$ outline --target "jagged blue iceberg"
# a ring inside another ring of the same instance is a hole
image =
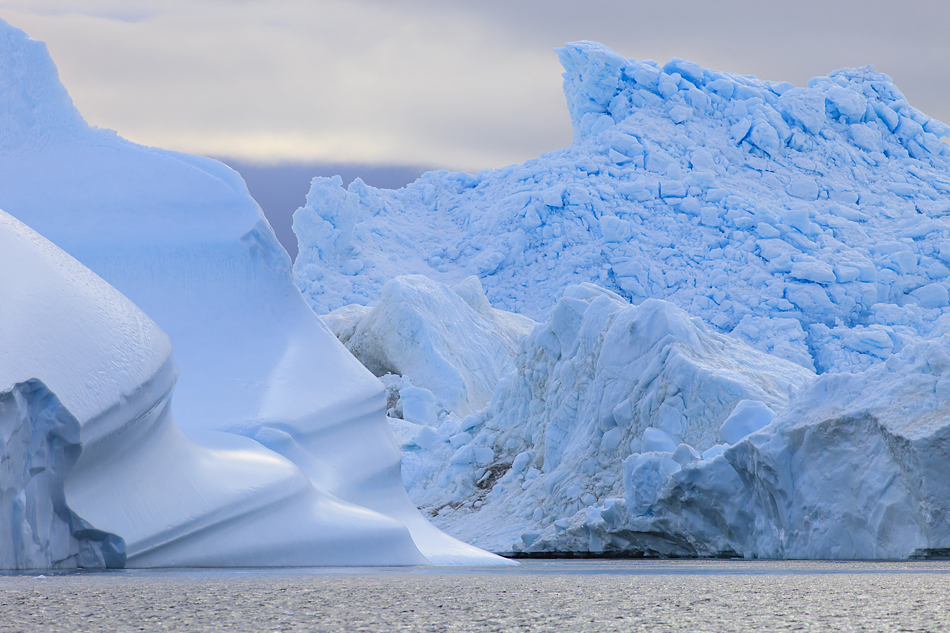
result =
[[[636,303],[648,297],[665,299],[764,350],[821,372],[865,368],[919,337],[943,331],[940,316],[950,309],[947,290],[950,273],[950,147],[941,141],[948,128],[911,107],[889,78],[868,68],[847,69],[810,81],[807,88],[708,70],[676,58],[664,66],[624,59],[599,44],[578,41],[559,51],[574,135],[573,145],[522,164],[476,174],[432,172],[397,192],[375,189],[355,180],[346,191],[334,180],[315,178],[306,204],[294,217],[301,252],[293,267],[297,284],[319,314],[349,303],[373,303],[388,278],[417,272],[449,284],[477,274],[494,306],[536,318],[546,315],[567,284],[593,281]]]
[[[476,274],[493,306],[540,320],[513,354],[495,359],[492,366],[514,365],[483,410],[468,416],[430,392],[437,418],[392,420],[404,450],[404,479],[413,499],[449,532],[497,552],[624,552],[653,555],[824,558],[884,558],[932,555],[950,548],[950,509],[947,502],[950,394],[944,389],[950,318],[950,151],[947,126],[912,108],[890,79],[869,67],[837,71],[800,87],[709,70],[677,58],[664,65],[624,59],[599,44],[576,41],[559,50],[574,136],[573,145],[519,165],[472,174],[433,172],[397,192],[317,177],[293,224],[301,247],[293,275],[310,303],[339,332],[358,332],[369,309],[344,304],[373,304],[377,330],[405,330],[382,288],[397,276],[415,272],[431,278],[422,310],[408,308],[420,333],[439,330],[426,319],[452,323],[471,318],[474,302],[457,302],[445,286]],[[404,376],[387,376],[394,418],[425,378],[407,363]],[[419,367],[433,352],[421,340],[401,343]],[[377,361],[372,348],[353,349],[368,367]]]

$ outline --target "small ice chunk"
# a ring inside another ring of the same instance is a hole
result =
[[[790,276],[794,278],[815,283],[828,284],[836,282],[837,278],[833,268],[829,264],[819,261],[807,261],[803,262],[797,262],[792,265]]]
[[[615,427],[605,432],[601,440],[600,448],[601,452],[608,453],[614,453],[620,446],[622,439],[622,431],[619,427]]]
[[[471,446],[466,445],[458,449],[453,455],[450,460],[450,463],[456,465],[468,465],[473,463],[476,458],[474,450]]]
[[[681,443],[672,454],[672,459],[682,466],[684,466],[690,463],[703,459],[697,450],[687,444]]]
[[[403,419],[415,423],[433,427],[438,425],[438,415],[435,397],[429,390],[414,386],[410,386],[399,390],[403,415]]]
[[[693,110],[691,107],[683,105],[677,105],[670,109],[669,115],[673,122],[678,124],[683,123],[691,119],[693,114]]]
[[[819,193],[818,183],[812,178],[798,176],[794,176],[787,188],[787,192],[790,196],[801,199],[811,201],[817,200]]]
[[[627,398],[619,403],[613,410],[612,414],[618,425],[622,427],[629,427],[634,418],[634,413],[632,404],[629,398]]]
[[[421,448],[427,450],[431,450],[443,442],[443,438],[432,428],[428,426],[424,426],[416,435],[413,440],[414,443]]]
[[[730,444],[718,444],[706,450],[702,453],[702,459],[705,460],[713,459],[717,456],[722,454],[726,449],[730,448]]]
[[[720,434],[723,440],[730,444],[734,444],[750,434],[766,426],[775,418],[776,414],[765,404],[759,401],[741,400],[720,427]]]
[[[836,86],[830,89],[825,95],[826,99],[834,105],[840,115],[844,116],[849,122],[855,123],[861,120],[867,111],[867,101],[865,97],[857,91],[850,89]]]
[[[659,429],[653,427],[649,427],[644,430],[641,441],[641,452],[661,452],[672,453],[676,450],[678,443],[667,433]]]
[[[454,448],[458,448],[465,445],[473,439],[473,437],[470,433],[466,432],[462,432],[451,436],[449,440],[453,447]]]
[[[516,476],[523,472],[531,460],[531,456],[529,452],[525,451],[518,454],[515,458],[509,471],[514,476]]]
[[[341,271],[344,275],[351,276],[355,275],[364,269],[364,265],[362,261],[355,259],[351,259],[344,262],[341,266]]]
[[[474,458],[477,465],[483,467],[491,464],[494,459],[494,451],[488,447],[478,447],[474,449]]]
[[[932,283],[923,286],[913,291],[911,295],[917,298],[919,305],[924,308],[930,309],[946,307],[950,302],[950,297],[947,289],[944,285],[937,283]]]

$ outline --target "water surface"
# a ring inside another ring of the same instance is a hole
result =
[[[881,562],[813,562],[612,560],[608,561],[526,561],[516,568],[382,568],[230,570],[128,570],[87,573],[17,573],[0,576],[0,631],[159,631],[163,630],[294,631],[882,631],[950,631],[950,561]]]

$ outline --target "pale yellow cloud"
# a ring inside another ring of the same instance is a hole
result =
[[[77,106],[90,123],[115,129],[133,141],[197,153],[269,159],[295,159],[434,164],[473,169],[522,161],[570,142],[570,127],[560,91],[559,65],[550,50],[525,51],[507,42],[494,41],[488,25],[458,20],[456,13],[403,14],[393,5],[341,1],[315,3],[234,3],[164,4],[164,11],[152,14],[103,3],[82,14],[51,5],[46,12],[5,9],[0,16],[46,43]],[[121,20],[112,16],[112,9],[122,9]]]
[[[663,3],[613,0],[572,1],[350,0],[279,0],[266,2],[225,0],[0,0],[0,16],[48,45],[68,90],[87,120],[142,143],[196,153],[277,161],[285,159],[419,164],[473,170],[520,162],[570,143],[570,126],[561,90],[560,65],[551,49],[576,38],[600,40],[626,56],[664,61],[673,55],[693,60],[705,66],[802,84],[810,77],[847,65],[874,64],[892,76],[914,105],[936,118],[950,120],[950,44],[939,27],[950,15],[950,3],[916,0],[894,13],[883,0],[818,2],[672,0]]]

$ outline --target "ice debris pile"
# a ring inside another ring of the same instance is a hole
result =
[[[376,190],[357,180],[344,191],[339,180],[314,179],[306,205],[294,215],[300,250],[293,275],[311,304],[346,339],[373,310],[391,321],[374,325],[380,332],[403,329],[384,289],[408,283],[397,276],[413,272],[448,285],[477,274],[492,305],[543,320],[521,342],[487,407],[467,416],[414,382],[434,385],[411,365],[376,364],[390,388],[392,422],[403,447],[403,476],[410,495],[444,530],[493,551],[818,558],[884,558],[934,554],[950,549],[946,461],[950,454],[947,381],[950,242],[950,149],[942,141],[949,128],[911,108],[889,79],[870,68],[841,70],[802,87],[711,71],[676,58],[664,66],[623,59],[596,43],[578,42],[559,50],[575,138],[571,147],[516,166],[475,174],[432,172],[399,191]],[[412,283],[427,298],[401,308],[425,341],[445,323],[460,323],[447,285]],[[403,342],[401,354],[419,359],[437,356],[464,376],[457,358]],[[425,419],[401,415],[422,399],[431,404]],[[357,355],[371,367],[378,352],[364,344]]]
[[[476,174],[431,172],[399,191],[373,189],[357,179],[344,191],[339,180],[316,178],[294,221],[301,252],[294,265],[295,281],[320,315],[347,304],[376,302],[384,283],[397,275],[416,272],[449,284],[477,274],[495,307],[542,319],[567,285],[593,281],[636,303],[648,298],[664,299],[757,347],[820,372],[866,368],[920,337],[943,332],[950,280],[950,147],[941,141],[949,129],[910,106],[888,77],[868,68],[840,70],[801,87],[709,70],[676,58],[663,66],[624,59],[599,44],[578,41],[559,50],[574,135],[573,145],[522,164]]]
[[[423,518],[407,497],[399,476],[400,455],[385,419],[385,388],[332,335],[306,304],[292,281],[289,259],[238,175],[217,161],[133,144],[108,131],[88,126],[72,103],[43,43],[0,21],[0,207],[80,262],[81,266],[37,235],[18,229],[21,257],[2,250],[4,299],[0,304],[0,389],[5,407],[1,423],[25,446],[27,430],[82,451],[75,465],[57,462],[32,480],[4,479],[4,491],[32,513],[8,534],[33,534],[33,544],[0,555],[3,564],[29,565],[119,558],[74,552],[77,543],[55,539],[92,533],[63,509],[67,507],[93,528],[121,538],[129,566],[494,563],[502,560],[444,535]],[[80,425],[77,445],[74,424],[48,422],[58,400]],[[104,302],[67,300],[86,291],[107,297]],[[37,262],[47,256],[72,263],[43,268]],[[9,296],[38,300],[28,312]],[[42,488],[52,504],[31,502]],[[22,504],[15,487],[22,484],[27,498]],[[66,505],[56,495],[64,484]],[[63,289],[47,296],[45,288]]]

